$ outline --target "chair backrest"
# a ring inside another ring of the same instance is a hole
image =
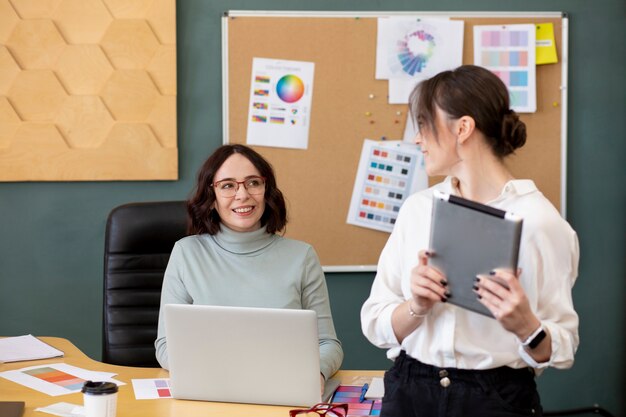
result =
[[[128,366],[159,367],[155,354],[154,342],[157,335],[158,318],[163,277],[174,243],[186,235],[187,219],[185,201],[168,201],[124,204],[112,210],[108,218],[105,234],[104,265],[103,337],[102,362]]]

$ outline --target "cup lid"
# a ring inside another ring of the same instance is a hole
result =
[[[110,382],[90,381],[86,381],[83,385],[81,392],[92,395],[104,395],[116,393],[118,392],[118,386],[114,383]]]

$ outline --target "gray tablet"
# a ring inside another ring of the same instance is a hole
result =
[[[523,221],[521,217],[506,211],[455,196],[435,191],[434,196],[430,237],[430,248],[434,253],[429,263],[444,273],[447,277],[449,290],[451,295],[447,302],[493,318],[489,310],[481,304],[472,288],[476,274],[489,275],[490,271],[496,268],[503,268],[513,271],[517,269],[520,240]]]

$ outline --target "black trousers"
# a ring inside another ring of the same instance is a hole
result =
[[[480,417],[543,416],[542,410],[533,372],[530,368],[518,369],[503,367],[487,370],[465,370],[453,368],[439,368],[422,363],[410,357],[403,350],[391,369],[385,373],[384,381],[385,393],[382,403],[381,417],[437,417],[441,416]]]

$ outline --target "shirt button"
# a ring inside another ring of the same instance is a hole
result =
[[[442,378],[446,377],[448,376],[448,372],[445,370],[440,370],[439,373],[439,377]]]
[[[443,377],[440,381],[440,385],[445,388],[447,388],[449,386],[451,382],[449,378],[447,377]]]

